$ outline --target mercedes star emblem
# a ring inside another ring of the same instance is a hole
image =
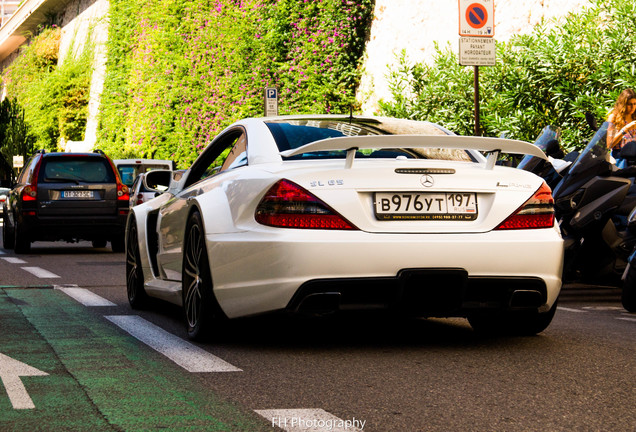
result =
[[[432,176],[427,174],[427,175],[422,176],[420,180],[422,185],[425,187],[432,187],[434,184],[434,180]]]

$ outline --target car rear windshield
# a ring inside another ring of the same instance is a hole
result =
[[[164,164],[120,164],[116,166],[118,170],[123,183],[130,187],[139,174],[149,171],[157,169],[171,169],[171,167]]]
[[[108,161],[103,158],[62,156],[60,157],[47,158],[43,160],[43,165],[40,171],[40,180],[46,182],[75,182],[98,183],[116,183],[115,173]]]
[[[280,151],[292,150],[313,142],[330,138],[353,136],[388,135],[407,133],[412,134],[433,134],[444,135],[446,132],[428,123],[422,123],[414,128],[412,123],[408,123],[409,129],[399,122],[395,124],[386,124],[378,122],[375,124],[359,122],[354,119],[345,119],[341,120],[331,119],[302,119],[289,121],[271,121],[266,123]],[[383,149],[361,149],[356,152],[356,158],[393,158],[400,157],[422,159],[436,159],[473,161],[473,159],[463,150],[433,149]],[[283,158],[285,160],[327,159],[338,159],[346,157],[346,150],[311,152]]]

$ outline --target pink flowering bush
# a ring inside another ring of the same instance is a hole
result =
[[[372,17],[373,0],[161,0],[111,0],[107,72],[101,108],[98,146],[114,157],[149,157],[172,159],[181,167],[188,166],[208,142],[227,125],[240,118],[263,115],[263,91],[266,86],[277,86],[280,95],[279,114],[312,113],[346,113],[355,108],[355,93],[361,74],[360,65]]]

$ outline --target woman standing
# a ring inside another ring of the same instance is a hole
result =
[[[612,155],[617,161],[617,165],[619,165],[619,159],[620,149],[628,142],[636,139],[636,92],[629,88],[621,92],[612,110],[609,115],[608,120],[610,124],[608,130],[607,143],[608,149],[612,150]]]

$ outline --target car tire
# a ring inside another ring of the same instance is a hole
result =
[[[3,221],[3,248],[9,250],[14,249],[15,242],[14,233],[11,225],[10,225],[8,217],[5,217]]]
[[[632,265],[630,262],[630,267],[626,275],[625,279],[623,283],[621,299],[623,307],[630,312],[636,312],[636,265]]]
[[[102,248],[106,247],[107,243],[107,241],[102,239],[98,240],[93,240],[92,243],[93,248]]]
[[[188,338],[192,340],[202,340],[210,336],[212,324],[215,317],[213,303],[212,280],[205,243],[204,231],[200,213],[194,211],[188,221],[184,242],[184,255],[182,271],[182,284],[183,306]]]
[[[111,239],[111,246],[112,252],[117,253],[119,253],[124,252],[125,248],[125,242],[124,235],[120,236],[118,236]]]
[[[26,234],[24,229],[21,224],[19,224],[16,219],[16,222],[13,228],[14,234],[14,251],[18,254],[22,254],[29,253],[31,246],[31,242]]]
[[[136,221],[132,217],[128,231],[128,235],[125,248],[126,256],[126,279],[127,295],[130,306],[134,309],[141,309],[145,307],[148,301],[148,297],[144,288],[144,277],[141,263],[138,238]]]
[[[525,311],[486,313],[478,313],[468,316],[468,321],[475,331],[481,334],[492,335],[529,336],[535,335],[545,330],[551,322],[555,314],[557,307],[557,302],[555,302],[551,309],[543,313],[536,311]]]

